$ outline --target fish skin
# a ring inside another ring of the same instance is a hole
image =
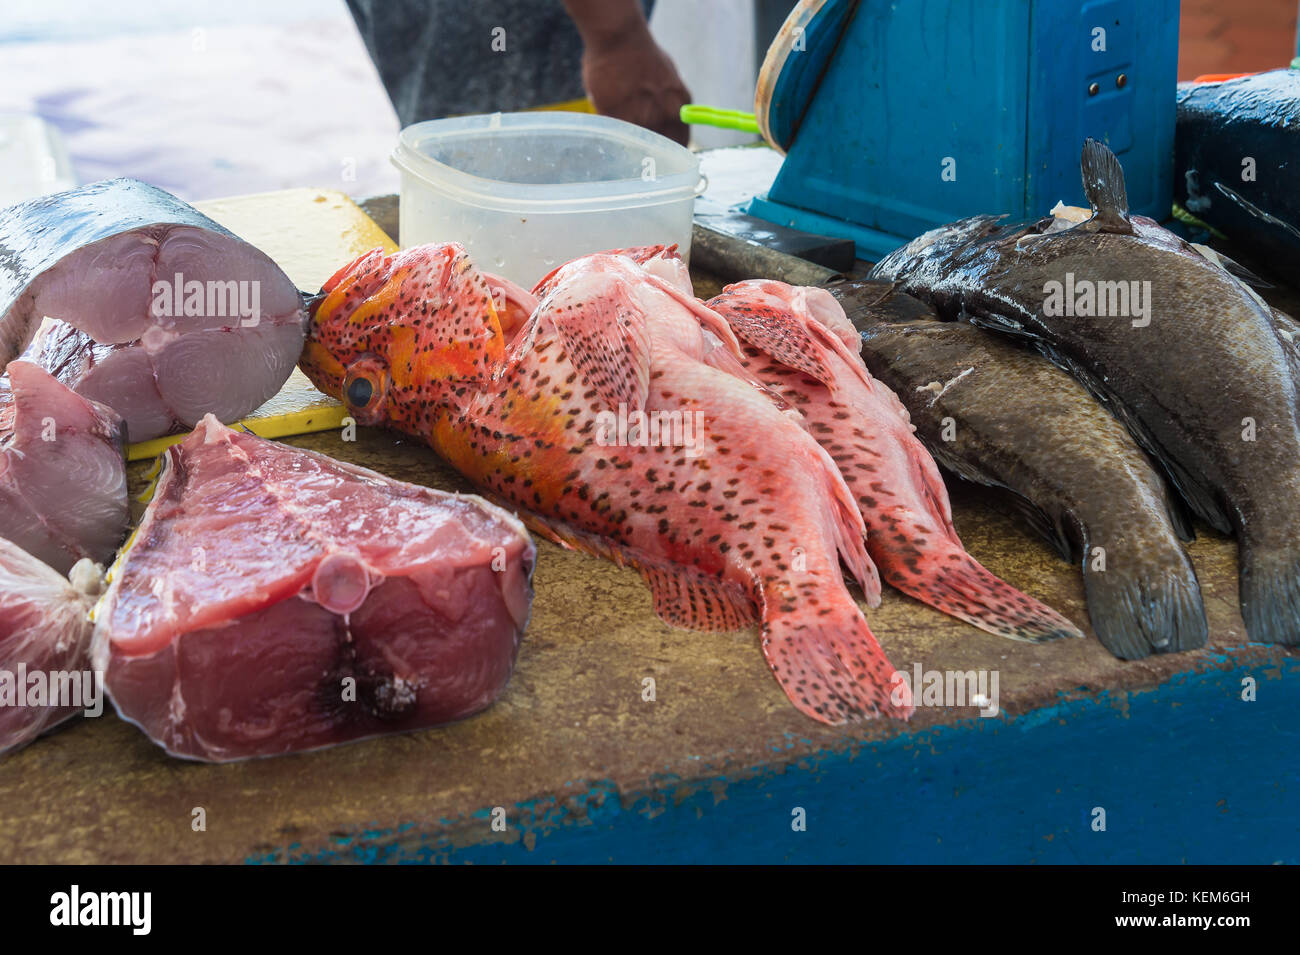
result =
[[[1241,249],[1282,278],[1291,276],[1300,264],[1300,196],[1295,187],[1294,163],[1300,151],[1300,69],[1279,69],[1214,83],[1180,84],[1177,90],[1174,162],[1174,199],[1198,218],[1228,234],[1235,249]],[[1254,177],[1245,177],[1244,158],[1253,159]]]
[[[537,287],[543,299],[529,320],[509,341],[503,333],[489,285],[458,244],[415,247],[386,257],[377,249],[333,276],[314,310],[300,367],[324,393],[341,396],[359,422],[392,427],[423,440],[481,489],[517,508],[529,526],[553,540],[636,568],[652,590],[657,614],[676,626],[729,631],[762,619],[761,644],[770,668],[798,710],[832,725],[883,714],[907,718],[912,702],[842,581],[841,557],[872,602],[879,600],[879,579],[862,543],[865,530],[850,493],[823,449],[762,393],[702,360],[718,343],[737,356],[740,349],[725,322],[673,283],[651,275],[625,255],[595,255],[568,264]],[[600,412],[614,413],[621,403],[627,410],[705,415],[700,455],[683,446],[612,443],[599,431]]]
[[[1269,643],[1300,643],[1300,437],[1290,359],[1274,329],[1273,316],[1229,274],[1151,220],[1127,214],[1114,156],[1091,139],[1085,146],[1084,187],[1097,213],[1081,225],[1048,233],[1051,217],[1022,228],[1002,227],[991,216],[960,222],[927,234],[881,260],[871,274],[930,302],[944,318],[968,317],[974,324],[1032,341],[1048,357],[1074,375],[1110,409],[1163,468],[1196,517],[1238,539],[1242,612],[1250,638]],[[1150,281],[1149,325],[1135,328],[1128,317],[1046,316],[1043,307],[1047,282],[1063,282],[1068,274],[1092,281]],[[1253,422],[1257,441],[1242,440],[1249,422]]]
[[[859,338],[835,298],[823,288],[795,288],[782,282],[754,280],[732,284],[705,304],[726,318],[744,345],[746,370],[798,410],[807,429],[834,459],[857,501],[868,530],[867,547],[884,580],[908,595],[991,633],[1031,643],[1083,635],[1068,619],[991,574],[965,551],[954,527],[947,490],[931,455],[913,433],[907,410],[894,392],[870,375],[858,354]]]
[[[0,368],[29,349],[48,316],[61,326],[51,338],[46,368],[77,392],[114,407],[127,421],[130,441],[139,442],[194,425],[209,411],[229,422],[245,416],[276,393],[292,371],[302,346],[306,314],[300,293],[284,272],[264,253],[164,190],[130,179],[112,179],[0,208]],[[241,304],[259,309],[257,316],[238,314],[240,289],[248,296]],[[184,291],[197,281],[203,291],[201,305]],[[176,293],[161,297],[159,283]]]
[[[1203,647],[1209,634],[1197,577],[1179,537],[1190,537],[1190,529],[1154,465],[1124,428],[1071,376],[1036,352],[964,322],[943,322],[923,303],[880,282],[856,281],[832,287],[861,333],[864,359],[874,375],[901,396],[920,437],[942,465],[965,480],[1000,489],[1011,497],[1033,525],[1063,556],[1081,567],[1092,626],[1102,644],[1117,657],[1128,659]],[[1093,547],[1105,547],[1104,571],[1093,562]],[[943,440],[944,421],[951,420],[953,441]]]

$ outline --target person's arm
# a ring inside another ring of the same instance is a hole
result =
[[[639,0],[564,0],[565,6],[583,41],[583,83],[597,112],[637,124],[685,144],[690,133],[679,117],[680,107],[690,101],[690,96],[671,60],[652,37]]]

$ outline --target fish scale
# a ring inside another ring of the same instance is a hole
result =
[[[657,615],[671,623],[710,631],[762,621],[761,645],[769,667],[797,709],[823,722],[837,723],[884,714],[906,718],[911,702],[843,581],[841,558],[873,602],[879,600],[879,578],[863,546],[864,527],[851,494],[824,449],[761,392],[702,360],[716,346],[740,353],[724,321],[678,287],[621,255],[596,255],[568,264],[537,286],[541,301],[516,289],[495,290],[458,245],[446,244],[366,256],[331,279],[315,308],[301,367],[320,389],[343,398],[359,421],[394,427],[423,439],[478,487],[518,509],[530,527],[554,541],[636,568],[651,590]],[[625,413],[704,414],[700,447],[602,440],[602,411],[616,416],[621,402]],[[418,319],[421,336],[406,380],[393,369],[395,349]],[[503,300],[514,315],[533,304],[531,316],[507,341],[495,302]],[[448,375],[449,360],[460,360],[460,375]]]
[[[733,284],[707,304],[727,319],[745,344],[745,369],[798,410],[807,428],[835,461],[856,500],[868,529],[867,549],[888,583],[919,600],[992,633],[1032,643],[1082,634],[1068,619],[996,577],[965,552],[953,524],[946,488],[930,454],[915,436],[906,411],[895,394],[872,377],[856,354],[857,336],[836,300],[825,290],[793,287],[780,282],[755,280]]]
[[[1278,318],[1227,270],[1151,220],[1129,214],[1122,170],[1115,156],[1100,142],[1087,140],[1081,157],[1082,180],[1094,214],[1078,224],[1051,216],[1027,225],[1000,224],[996,217],[978,217],[935,229],[879,261],[870,275],[929,302],[944,319],[968,318],[972,324],[1029,342],[1096,396],[1165,472],[1194,515],[1218,530],[1238,537],[1241,612],[1251,639],[1292,645],[1300,643],[1300,431],[1292,356],[1280,340]],[[1074,285],[1089,291],[1110,287],[1106,306],[1069,311],[1047,307],[1049,289]],[[1140,309],[1121,306],[1140,295],[1145,302]],[[1119,288],[1134,290],[1115,307]]]

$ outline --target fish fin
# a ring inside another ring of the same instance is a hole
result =
[[[867,529],[856,499],[847,485],[838,467],[825,449],[809,436],[823,466],[823,476],[827,499],[833,510],[828,516],[836,549],[842,561],[861,588],[869,606],[878,607],[881,600],[881,584],[878,569],[870,557],[866,548]]]
[[[1133,234],[1133,227],[1130,221],[1124,174],[1121,165],[1112,151],[1099,141],[1089,138],[1085,142],[1082,152],[1081,169],[1084,191],[1095,212],[1094,216],[1075,228],[1084,230],[1122,234]]]
[[[1090,622],[1101,643],[1116,657],[1127,660],[1144,658],[1154,653],[1175,652],[1203,647],[1208,639],[1208,627],[1201,594],[1192,565],[1180,548],[1181,567],[1163,567],[1158,564],[1130,571],[1117,567],[1093,571],[1087,558],[1081,563]]]
[[[1189,242],[1185,244],[1196,252],[1200,257],[1219,267],[1252,288],[1259,289],[1265,289],[1274,288],[1273,284],[1264,279],[1242,264],[1215,249],[1203,244]]]
[[[797,589],[780,580],[765,583],[762,594],[762,650],[770,668],[792,704],[804,714],[822,723],[837,725],[886,715],[907,720],[913,712],[911,695],[905,682],[898,681],[895,671],[848,592],[836,581],[827,581],[810,594],[804,583]]]
[[[684,565],[638,558],[635,566],[652,593],[655,614],[662,620],[674,626],[694,630],[727,632],[746,628],[758,621],[757,608],[740,587],[732,583],[703,575]]]
[[[955,542],[934,541],[922,560],[921,573],[901,559],[877,558],[885,580],[906,594],[941,611],[987,632],[1023,642],[1042,643],[1066,637],[1083,637],[1082,633],[1070,620],[991,573]]]
[[[694,630],[722,632],[745,629],[759,620],[756,604],[739,584],[704,574],[692,567],[649,554],[638,548],[616,543],[601,536],[512,505],[526,525],[541,536],[563,547],[606,559],[618,565],[635,568],[651,591],[654,611],[659,618],[673,626]]]
[[[1196,539],[1195,529],[1186,503],[1179,497],[1175,495],[1169,495],[1168,505],[1166,512],[1171,526],[1178,537],[1181,541],[1188,542]]]
[[[630,411],[644,409],[649,389],[650,357],[650,337],[645,313],[634,301],[621,280],[614,275],[593,288],[589,283],[578,287],[561,286],[547,296],[540,308],[560,337],[565,351],[585,382],[612,411],[624,406]]]
[[[943,446],[926,444],[939,464],[967,482],[995,489],[1003,493],[1005,499],[1015,511],[1021,515],[1034,531],[1044,539],[1064,560],[1074,561],[1081,551],[1079,545],[1074,542],[1066,527],[1024,496],[947,451]]]
[[[1241,536],[1239,547],[1239,568],[1240,605],[1248,636],[1253,641],[1294,646],[1300,644],[1300,564],[1293,541],[1283,548],[1266,548],[1258,544],[1248,532]]]
[[[738,360],[745,357],[740,344],[728,322],[719,314],[705,303],[654,273],[645,272],[645,276],[648,282],[672,298],[694,315],[702,327],[710,332],[726,346]]]
[[[732,300],[746,293],[745,282],[728,287],[718,296],[706,303],[721,314],[738,338],[787,367],[812,377],[828,387],[834,387],[835,377],[828,340],[832,339],[843,348],[842,343],[823,325],[805,314],[799,314],[792,301],[790,307],[779,307],[756,301],[754,296],[748,296],[732,305]]]
[[[781,412],[791,413],[802,419],[802,415],[782,396],[750,373],[743,363],[732,354],[730,350],[713,336],[705,336],[712,338],[713,345],[703,356],[704,363],[716,369],[746,382],[769,398]]]

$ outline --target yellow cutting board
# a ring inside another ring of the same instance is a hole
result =
[[[377,246],[392,253],[398,246],[347,196],[339,191],[302,188],[195,203],[196,208],[239,236],[254,235],[261,237],[257,247],[269,255],[301,290],[314,291],[350,260]],[[261,437],[274,438],[339,428],[345,411],[339,402],[318,392],[296,367],[280,392],[240,422]],[[128,460],[150,459],[185,436],[179,433],[128,446]]]

